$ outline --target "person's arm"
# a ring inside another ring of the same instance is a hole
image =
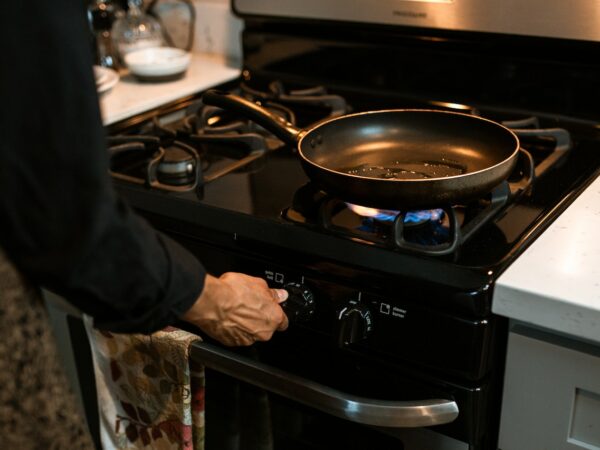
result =
[[[198,261],[172,241],[158,233],[135,215],[113,192],[107,172],[108,160],[99,112],[83,2],[71,0],[43,1],[3,2],[0,14],[0,41],[2,57],[0,91],[1,106],[0,167],[0,244],[19,268],[34,281],[59,293],[94,318],[98,326],[116,331],[153,331],[171,322],[189,309],[202,290],[205,272]]]
[[[237,286],[230,286],[231,276],[212,278],[203,291],[206,275],[202,265],[190,254],[173,241],[159,233],[138,217],[114,193],[108,173],[108,156],[98,106],[83,2],[74,0],[2,2],[0,9],[0,101],[0,244],[23,273],[33,281],[60,294],[94,319],[97,327],[119,332],[153,332],[183,316],[227,344],[247,343],[267,337],[266,329],[285,328],[287,322],[271,291],[253,278],[236,275]],[[235,330],[244,322],[246,338],[240,338]],[[224,322],[217,326],[211,320],[216,316]]]

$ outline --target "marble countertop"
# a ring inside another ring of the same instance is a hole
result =
[[[137,81],[131,76],[124,73],[116,85],[109,91],[100,96],[100,105],[104,124],[109,125],[124,119],[170,102],[182,97],[193,94],[216,85],[235,79],[240,75],[240,68],[229,66],[224,56],[198,53],[194,53],[189,67],[184,77],[178,80],[169,82],[147,83]]]
[[[497,314],[596,343],[600,343],[600,177],[594,181],[506,271],[497,281],[494,293],[492,311]]]

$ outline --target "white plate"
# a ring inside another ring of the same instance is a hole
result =
[[[98,94],[102,94],[110,90],[119,80],[119,74],[114,70],[99,66],[94,66],[94,72],[97,80],[96,84]]]
[[[124,58],[127,66],[133,75],[148,77],[161,77],[178,74],[184,72],[189,65],[191,57],[189,53],[181,49],[170,47],[150,47],[127,53]]]

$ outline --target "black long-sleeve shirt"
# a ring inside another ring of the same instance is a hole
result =
[[[34,282],[58,293],[95,319],[95,324],[101,328],[124,332],[150,332],[165,326],[189,309],[203,288],[205,271],[198,261],[173,241],[159,233],[132,212],[113,190],[108,172],[108,158],[93,74],[84,3],[80,0],[2,0],[0,8],[0,244],[22,272]]]

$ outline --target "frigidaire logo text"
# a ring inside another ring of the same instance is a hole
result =
[[[427,13],[423,12],[407,11],[394,10],[393,13],[394,16],[409,17],[409,18],[424,19],[427,17]]]

